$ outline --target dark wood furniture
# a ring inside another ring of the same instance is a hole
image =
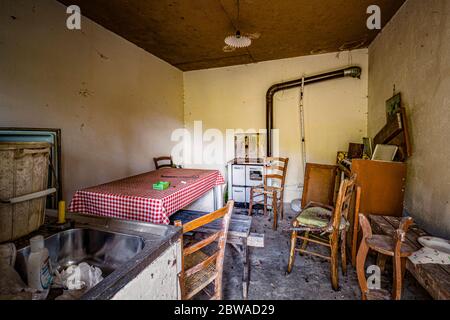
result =
[[[372,230],[368,219],[363,214],[359,214],[359,220],[362,231],[362,237],[357,256],[357,274],[363,300],[386,300],[390,298],[397,300],[401,300],[402,286],[406,263],[406,259],[414,252],[414,248],[405,243],[407,230],[413,222],[412,218],[408,217],[403,218],[392,236],[388,235],[372,234]],[[365,262],[369,250],[373,250],[383,257],[393,257],[393,288],[392,293],[380,288],[368,288],[365,272]]]
[[[227,243],[231,245],[240,255],[243,263],[243,275],[242,279],[243,287],[242,286],[244,300],[248,298],[248,292],[250,272],[249,251],[249,247],[264,247],[264,235],[250,232],[252,221],[252,217],[246,215],[232,214],[228,234]],[[208,213],[186,210],[182,210],[170,217],[171,221],[180,221],[184,224],[201,217]],[[217,220],[195,230],[195,238],[205,238],[221,229],[221,220]]]
[[[302,199],[302,208],[311,202],[317,202],[332,206],[334,203],[334,199],[336,187],[336,178],[338,170],[338,165],[328,165],[312,163],[308,163],[306,164]]]
[[[278,223],[278,212],[283,220],[284,214],[283,203],[285,182],[289,158],[282,158],[270,157],[265,160],[263,179],[263,185],[252,187],[250,191],[250,201],[248,214],[252,216],[253,205],[258,204],[263,205],[264,215],[268,214],[266,209],[271,208],[273,213],[273,229],[276,230]]]
[[[409,131],[409,127],[406,114],[406,109],[402,106],[397,112],[390,116],[387,115],[387,121],[386,125],[382,128],[374,138],[373,142],[375,147],[378,144],[386,144],[397,145],[399,149],[395,158],[396,161],[406,161],[406,159],[412,155],[412,149],[410,141]]]
[[[156,171],[157,170],[161,168],[168,167],[174,167],[173,161],[171,156],[163,156],[161,157],[153,158],[155,166]]]
[[[354,174],[358,175],[356,183],[361,189],[360,202],[353,201],[354,212],[366,214],[371,214],[387,216],[402,216],[403,212],[403,206],[406,178],[406,164],[401,162],[391,162],[377,161],[357,159],[353,159],[351,163],[351,169],[345,168],[341,163],[339,167],[346,177]],[[358,231],[359,227],[358,214],[350,215],[350,225],[349,236],[347,240],[348,245],[351,250],[351,257],[352,265],[356,267],[356,255],[358,247]]]
[[[202,216],[183,225],[181,221],[175,221],[175,225],[183,228],[183,234],[193,231],[216,220],[221,219],[221,228],[207,238],[186,247],[182,247],[182,270],[179,275],[180,286],[181,290],[181,299],[186,300],[191,299],[209,285],[214,282],[214,293],[210,295],[213,300],[222,300],[222,281],[224,257],[227,237],[232,212],[234,205],[234,201],[229,201],[226,206],[212,213]],[[203,249],[211,245],[217,240],[217,249],[212,255],[208,255]]]
[[[428,264],[413,264],[408,258],[406,261],[406,270],[410,272],[413,277],[423,286],[434,299],[441,300],[450,300],[450,265]],[[382,216],[371,215],[369,217],[373,231],[380,234],[393,235],[399,227],[400,221],[400,217]],[[418,227],[417,224],[413,224],[406,235],[405,243],[406,243],[416,251],[423,247],[418,243],[417,239],[422,236],[428,236],[430,235]]]
[[[336,200],[336,204],[334,208],[325,204],[310,202],[292,222],[291,245],[287,273],[291,272],[295,260],[296,252],[310,254],[321,257],[330,261],[331,273],[331,282],[334,290],[338,290],[339,285],[338,281],[339,247],[341,244],[342,272],[346,274],[346,251],[345,244],[348,214],[350,210],[350,204],[353,194],[356,180],[356,176],[352,176],[350,179],[346,179],[341,182],[338,195]],[[306,250],[309,242],[328,247],[330,251],[329,257],[319,253]],[[298,239],[303,241],[300,248],[296,248]],[[303,219],[305,215],[309,215],[307,219]],[[323,221],[328,221],[324,225]]]

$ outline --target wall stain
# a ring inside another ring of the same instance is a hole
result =
[[[101,53],[100,51],[96,50],[97,54],[103,59],[105,60],[109,60],[109,57]]]
[[[79,95],[84,97],[88,97],[93,95],[93,92],[88,90],[89,89],[82,89],[79,91]]]

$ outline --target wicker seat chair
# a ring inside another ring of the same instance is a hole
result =
[[[222,218],[222,229],[202,240],[183,248],[183,255],[182,270],[179,277],[181,292],[181,299],[186,300],[191,299],[198,294],[203,291],[209,295],[212,300],[222,300],[222,280],[224,257],[229,225],[234,205],[234,201],[229,201],[226,206],[212,213],[203,216],[182,225],[181,221],[175,221],[175,226],[181,226],[183,229],[183,234],[190,233],[201,227]],[[208,254],[206,250],[215,244],[217,241],[217,250],[212,254]],[[206,288],[214,282],[214,292],[210,293]]]
[[[292,222],[291,245],[287,273],[291,273],[295,260],[296,252],[318,256],[330,261],[331,273],[331,282],[334,290],[338,290],[339,286],[338,282],[339,246],[341,246],[342,272],[346,274],[346,251],[345,247],[348,216],[350,205],[355,187],[356,175],[353,175],[350,179],[346,179],[341,182],[337,198],[335,207],[315,202],[310,202]],[[317,252],[307,251],[307,246],[310,242],[330,248],[330,254],[326,256]],[[297,248],[298,239],[302,240],[301,248]],[[359,190],[356,197],[360,194]]]

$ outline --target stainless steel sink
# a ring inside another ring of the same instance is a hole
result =
[[[105,300],[110,299],[161,255],[182,236],[182,229],[178,227],[102,217],[93,216],[85,214],[69,213],[66,218],[73,223],[75,228],[59,232],[45,229],[38,234],[46,235],[52,234],[45,239],[45,245],[49,252],[53,268],[60,269],[83,262],[99,267],[102,271],[103,280],[85,293],[78,299],[87,300]],[[30,247],[19,247],[16,262],[16,269],[25,282],[27,281],[26,261],[30,253]],[[63,293],[61,289],[51,289],[47,299],[54,299]],[[52,210],[47,210],[46,216],[55,222],[59,212]]]
[[[45,239],[45,246],[49,251],[51,262],[53,269],[60,270],[74,264],[78,264],[84,262],[98,267],[102,270],[104,278],[125,263],[134,257],[144,249],[145,242],[142,237],[109,231],[105,231],[89,228],[76,228],[57,233]],[[28,246],[18,251],[16,262],[16,269],[26,283],[27,277],[26,262],[30,253],[30,247]]]

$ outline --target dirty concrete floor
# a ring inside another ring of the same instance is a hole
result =
[[[360,291],[355,270],[349,264],[347,275],[343,276],[339,273],[340,291],[332,291],[329,275],[329,263],[323,259],[309,255],[303,256],[297,255],[292,274],[285,275],[289,253],[289,233],[283,230],[287,228],[294,215],[292,210],[286,205],[285,219],[279,223],[278,232],[271,229],[272,223],[268,218],[261,215],[254,215],[251,231],[265,234],[265,248],[250,248],[250,274],[249,299],[256,300],[264,299],[285,300],[345,300],[360,299]],[[243,267],[240,256],[231,246],[227,246],[224,270],[224,299],[231,300],[242,300],[242,281]],[[403,299],[431,299],[428,294],[408,272],[404,282]],[[391,271],[388,265],[386,272],[382,274],[382,288],[390,290],[392,281]],[[327,248],[311,244],[308,249],[318,250],[326,253]]]

